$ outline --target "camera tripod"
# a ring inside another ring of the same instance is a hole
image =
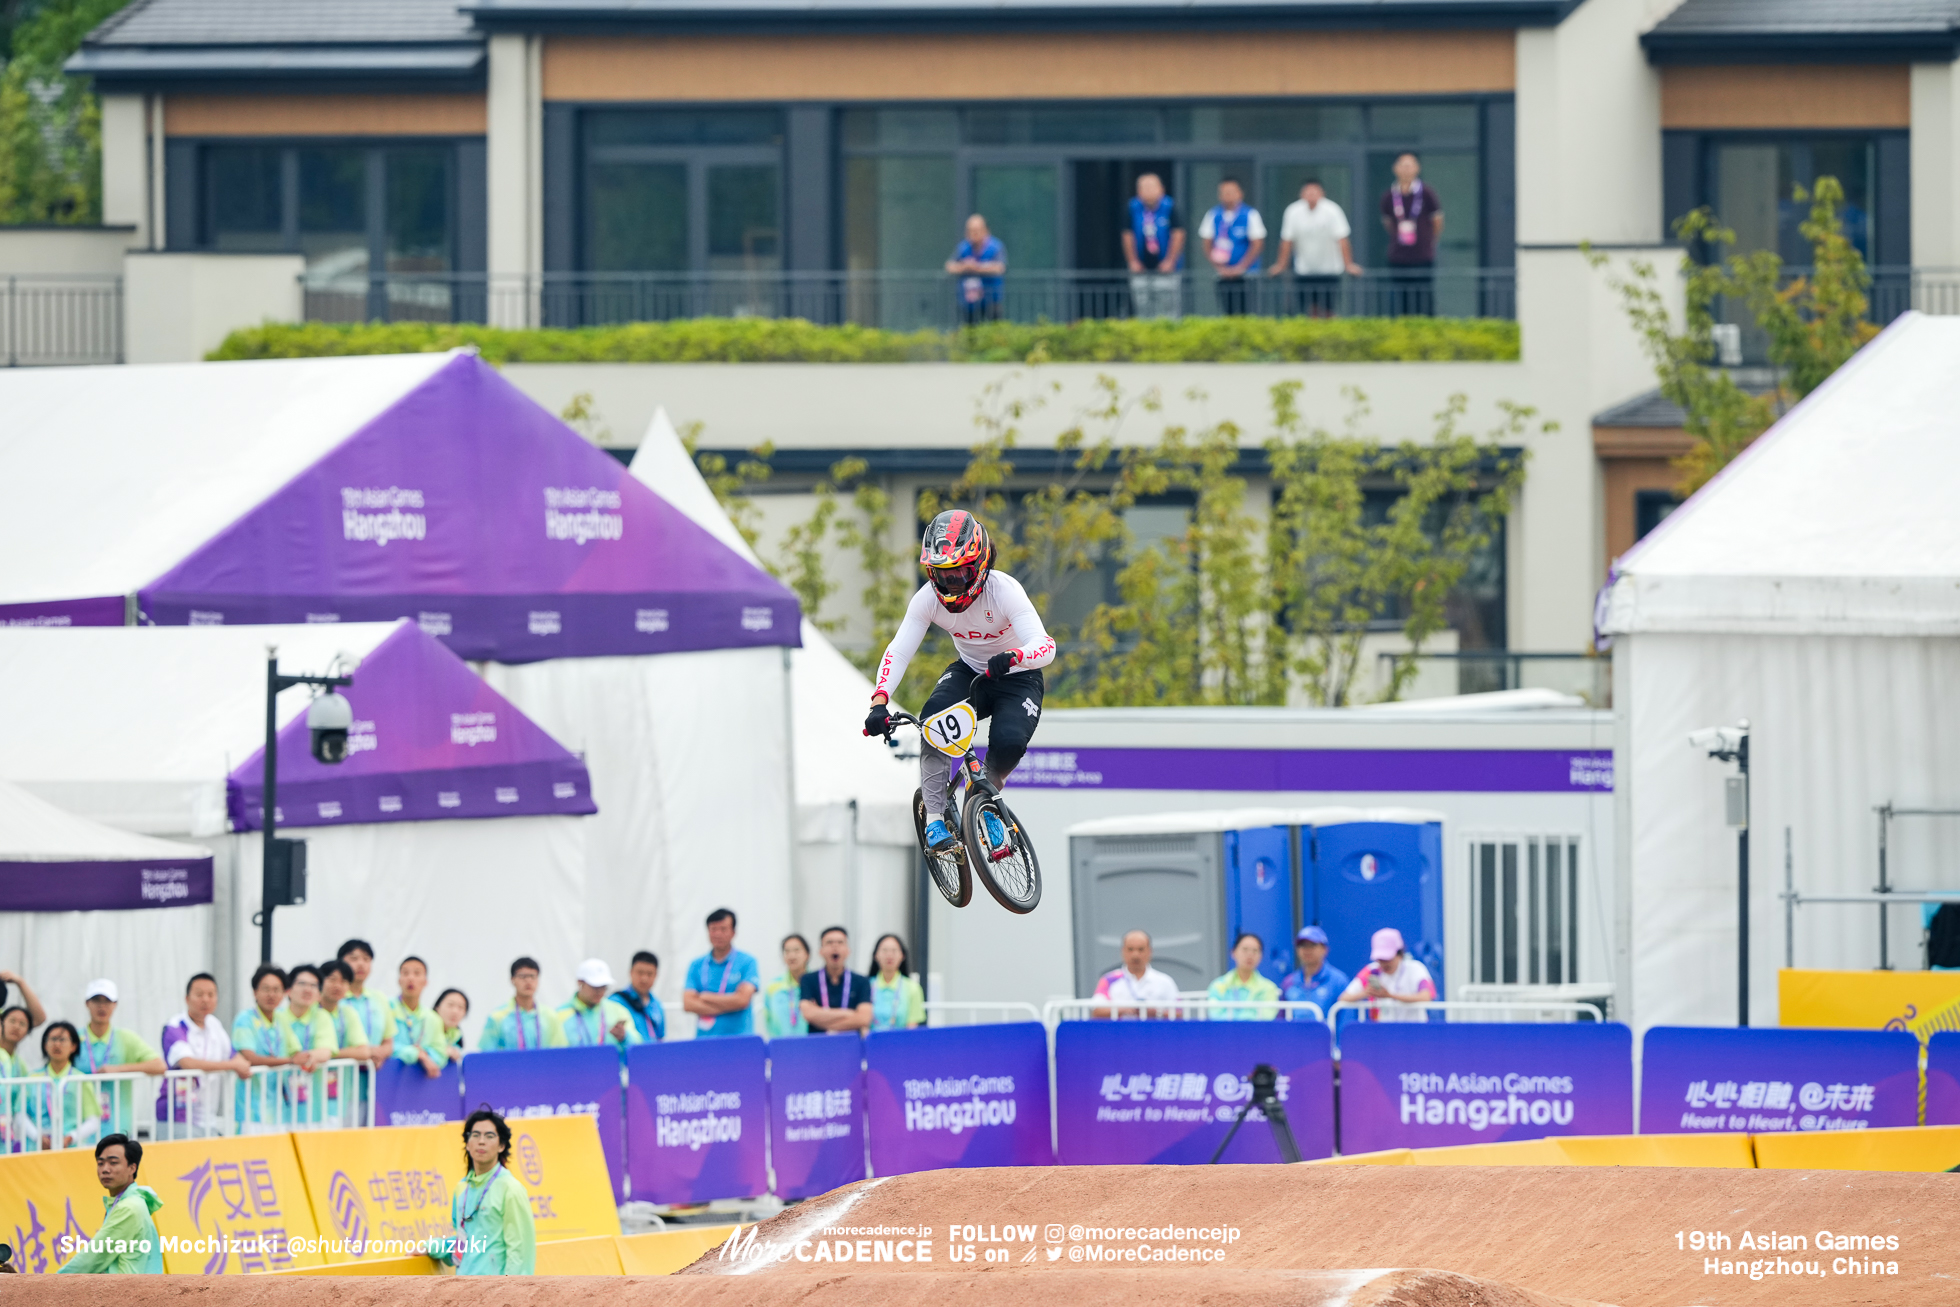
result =
[[[1250,1099],[1240,1107],[1227,1134],[1210,1160],[1210,1164],[1217,1164],[1252,1109],[1259,1108],[1266,1119],[1283,1162],[1296,1163],[1302,1160],[1277,1091],[1278,1072],[1270,1064],[1255,1065],[1251,1077],[1252,1093]]]

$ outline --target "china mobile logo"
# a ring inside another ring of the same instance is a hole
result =
[[[494,712],[483,711],[471,713],[451,713],[450,718],[450,739],[452,743],[473,747],[479,744],[494,742],[497,738],[496,720]]]
[[[427,520],[424,513],[417,511],[425,507],[422,490],[391,487],[341,487],[343,538],[350,541],[370,542],[384,547],[392,540],[424,540],[427,534]]]
[[[623,538],[624,518],[621,512],[622,502],[619,492],[592,487],[545,487],[545,535],[550,540],[569,540],[581,545],[595,539],[616,541]]]

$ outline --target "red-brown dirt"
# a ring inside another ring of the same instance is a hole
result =
[[[1088,1250],[1179,1247],[1223,1253],[1194,1272],[1430,1267],[1549,1295],[1636,1307],[1960,1302],[1960,1176],[1931,1174],[1569,1167],[1137,1167],[940,1171],[865,1182],[791,1209],[756,1230],[757,1247],[774,1244],[782,1261],[735,1261],[711,1252],[683,1275],[741,1272],[756,1280],[850,1274],[862,1241],[878,1252],[873,1231],[889,1227],[930,1228],[932,1262],[875,1262],[865,1270],[916,1276],[976,1270],[971,1261],[951,1262],[955,1245],[973,1246],[983,1267],[989,1248],[1007,1259],[989,1272],[1010,1280],[1112,1269]],[[1238,1238],[1093,1238],[1090,1229],[1164,1227],[1235,1228]],[[1897,1240],[1896,1252],[1818,1250],[1818,1232]],[[1822,1274],[1735,1274],[1735,1263],[1815,1263]],[[1780,1252],[1742,1248],[1745,1232],[1751,1244],[1770,1236],[1801,1236],[1803,1245]],[[1690,1243],[1696,1230],[1728,1239],[1726,1250],[1695,1251]],[[1887,1263],[1874,1273],[1832,1273],[1838,1259]],[[815,1261],[818,1241],[852,1261]],[[1174,1272],[1140,1265],[1142,1285]],[[1022,1295],[1003,1285],[1003,1302]]]

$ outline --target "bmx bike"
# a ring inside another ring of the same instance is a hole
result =
[[[947,783],[946,819],[960,842],[937,854],[926,845],[927,818],[922,790],[915,790],[914,811],[918,841],[936,887],[953,907],[965,907],[970,900],[975,876],[1002,907],[1016,914],[1030,913],[1040,902],[1042,886],[1038,857],[1029,838],[972,749],[978,730],[978,715],[970,701],[971,689],[983,679],[976,675],[969,687],[969,697],[936,713],[927,722],[900,711],[889,715],[892,725],[913,725],[920,730],[923,744],[953,759]],[[1006,837],[998,845],[991,839],[984,815],[992,812]]]

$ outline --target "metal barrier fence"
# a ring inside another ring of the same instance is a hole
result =
[[[256,1068],[244,1079],[232,1071],[171,1071],[158,1078],[139,1073],[70,1074],[56,1079],[44,1075],[0,1080],[0,1154],[91,1148],[99,1138],[109,1133],[140,1134],[158,1140],[369,1127],[375,1123],[373,1081],[368,1063],[336,1058],[313,1070],[293,1066]]]
[[[1050,999],[1043,1009],[1042,1020],[1051,1030],[1063,1021],[1096,1020],[1250,1021],[1301,1020],[1324,1023],[1327,1015],[1319,1005],[1306,1001],[1265,1001],[1213,1000],[1201,995],[1181,994],[1177,1000],[1145,1004],[1125,1004],[1106,999]]]
[[[1310,288],[1286,276],[1223,284],[1205,272],[1178,275],[1175,296],[1139,305],[1128,273],[1097,270],[1009,272],[996,299],[969,306],[956,279],[937,272],[840,272],[548,273],[538,276],[474,273],[400,274],[302,279],[305,317],[320,322],[402,321],[479,322],[511,327],[570,327],[713,317],[793,318],[828,324],[846,323],[900,330],[949,329],[967,322],[999,320],[1025,322],[1164,316],[1169,305],[1182,315],[1516,317],[1514,268],[1445,268],[1417,281],[1376,270]]]
[[[1019,1020],[1043,1021],[1043,1013],[1030,1002],[957,1002],[929,1000],[923,1003],[928,1027],[964,1026],[1005,1023]]]
[[[118,363],[122,361],[123,322],[123,280],[113,274],[20,274],[0,276],[0,359],[7,366]]]

